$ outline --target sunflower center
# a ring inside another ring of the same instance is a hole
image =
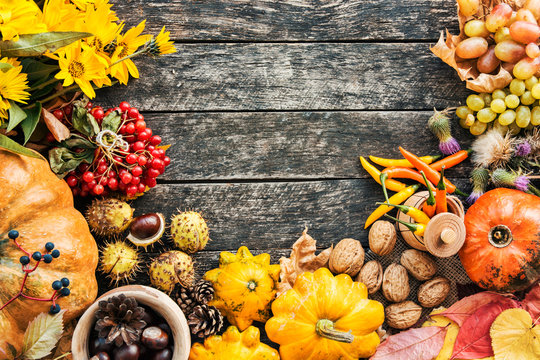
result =
[[[122,48],[119,54],[119,58],[123,58],[130,54],[128,54],[128,48],[126,43],[124,42],[122,42],[117,45],[122,47]]]
[[[103,47],[103,43],[96,35],[91,42],[90,45],[90,46],[94,47],[98,50],[101,50]]]
[[[85,70],[84,66],[81,62],[75,61],[71,61],[68,67],[68,71],[72,77],[78,78],[82,76],[84,74]]]

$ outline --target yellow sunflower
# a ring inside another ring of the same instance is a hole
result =
[[[90,98],[95,98],[95,92],[90,82],[95,80],[99,82],[103,80],[106,76],[106,69],[108,66],[107,62],[97,55],[93,49],[81,41],[78,41],[68,46],[63,48],[59,52],[59,60],[60,72],[55,75],[56,79],[64,79],[63,86],[67,87],[75,82],[86,95]]]
[[[26,103],[25,101],[29,99],[30,95],[27,91],[28,87],[27,74],[22,72],[22,66],[14,66],[4,71],[0,71],[0,118],[5,119],[7,118],[7,111],[11,106],[8,100],[16,101],[22,103]],[[1,62],[6,62],[4,57]]]
[[[84,13],[79,10],[76,6],[69,2],[65,2],[65,0],[46,0],[43,7],[42,21],[46,26],[49,31],[69,31],[80,30],[84,17]]]
[[[129,76],[130,75],[135,78],[139,78],[139,73],[137,67],[130,58],[124,59],[126,57],[132,54],[153,37],[150,35],[140,35],[145,27],[145,20],[144,20],[135,27],[128,30],[125,34],[121,34],[117,36],[115,50],[111,57],[112,66],[110,68],[110,73],[114,78],[118,79],[121,84],[127,84]]]
[[[155,39],[152,39],[149,50],[150,54],[155,55],[163,55],[173,53],[177,52],[176,51],[174,44],[170,39],[170,31],[165,32],[165,28],[164,26],[158,35],[157,35]]]
[[[12,40],[17,41],[20,34],[40,33],[47,31],[46,26],[39,21],[41,14],[39,7],[31,0],[2,0],[0,3],[0,31],[2,35],[2,41]]]
[[[0,63],[6,63],[11,65],[15,67],[20,65],[20,60],[19,62],[17,58],[11,58],[5,57],[0,59]]]
[[[101,55],[105,55],[104,50],[105,46],[111,43],[116,37],[121,30],[124,24],[118,24],[108,19],[109,10],[105,7],[95,7],[91,4],[87,8],[84,19],[84,31],[95,35],[84,40]]]
[[[87,11],[88,7],[93,7],[97,9],[103,8],[107,10],[108,14],[107,15],[108,20],[113,22],[119,20],[116,14],[112,9],[113,4],[109,4],[109,0],[71,0],[77,7],[83,11]]]

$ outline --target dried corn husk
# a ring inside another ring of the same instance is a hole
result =
[[[495,6],[501,3],[507,3],[516,11],[525,4],[526,0],[481,0],[481,5],[476,14],[467,17],[458,11],[458,16],[460,31],[460,35],[452,35],[446,29],[446,39],[443,31],[435,47],[430,48],[432,52],[446,63],[456,70],[460,79],[466,81],[466,87],[471,90],[478,92],[486,92],[490,93],[495,90],[506,87],[513,79],[513,75],[500,66],[497,74],[487,74],[479,73],[476,67],[476,59],[462,59],[455,55],[455,50],[458,44],[466,38],[463,29],[466,22],[473,19],[483,19],[491,10]]]

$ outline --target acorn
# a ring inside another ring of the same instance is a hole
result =
[[[194,277],[194,272],[193,261],[189,255],[181,251],[173,250],[162,254],[153,261],[149,267],[149,273],[151,284],[155,287],[165,292],[170,294],[177,283],[186,288],[188,288],[192,285]]]
[[[99,235],[110,237],[121,233],[126,230],[132,220],[134,209],[132,209],[130,205],[123,201],[112,198],[107,198],[103,199],[95,199],[86,211],[86,219],[92,231]]]
[[[171,236],[177,248],[188,253],[194,253],[205,248],[206,245],[209,240],[209,230],[206,222],[199,212],[192,211],[187,211],[185,212],[181,212],[171,218]]]
[[[111,284],[115,281],[117,285],[119,281],[123,280],[127,282],[132,279],[135,273],[140,270],[140,265],[139,253],[125,242],[117,240],[117,241],[106,243],[101,250],[100,263],[100,270],[111,279]]]
[[[158,213],[151,213],[139,216],[133,219],[129,227],[129,234],[126,238],[137,247],[144,247],[146,252],[148,246],[152,245],[157,242],[161,243],[160,240],[165,230],[165,220],[162,214]]]

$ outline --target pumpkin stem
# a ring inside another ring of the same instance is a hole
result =
[[[319,319],[316,324],[316,333],[320,336],[332,340],[347,343],[352,343],[354,340],[354,335],[350,332],[345,332],[339,331],[334,329],[334,324],[331,320],[325,319]]]
[[[513,238],[511,230],[507,226],[503,225],[498,225],[490,229],[489,236],[489,242],[494,246],[498,248],[502,248],[508,246],[512,242]]]
[[[257,285],[257,284],[254,280],[250,280],[249,282],[248,280],[247,287],[249,291],[254,291],[256,289]]]

